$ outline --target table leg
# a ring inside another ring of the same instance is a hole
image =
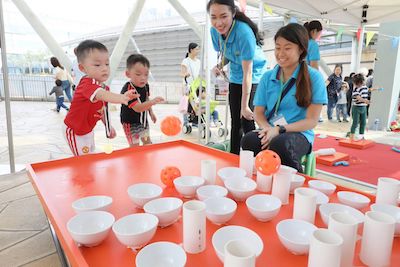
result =
[[[62,267],[70,267],[70,265],[67,259],[59,241],[57,236],[51,223],[48,219],[47,219],[52,238],[54,242],[55,248],[56,246],[57,253],[59,257],[60,261]]]

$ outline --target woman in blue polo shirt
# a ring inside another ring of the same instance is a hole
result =
[[[319,46],[317,42],[315,41],[320,35],[322,31],[322,25],[319,21],[315,20],[312,21],[308,22],[307,21],[304,25],[308,32],[309,40],[306,60],[309,65],[317,70],[319,70],[319,65],[320,55]]]
[[[317,125],[322,106],[328,101],[323,77],[318,71],[307,65],[305,59],[307,54],[308,40],[307,31],[302,25],[292,23],[283,27],[275,34],[275,55],[278,65],[273,69],[264,74],[258,86],[254,101],[254,108],[255,119],[261,130],[247,133],[242,140],[242,149],[251,150],[256,154],[260,151],[267,148],[276,152],[281,158],[282,164],[293,167],[302,172],[301,157],[311,152],[314,139],[313,128]]]
[[[221,61],[214,70],[218,74],[224,75],[222,70],[223,66],[229,63],[229,100],[231,116],[231,137],[230,141],[231,149],[231,153],[239,154],[240,150],[240,141],[243,134],[255,129],[253,110],[253,99],[257,85],[265,70],[266,65],[266,61],[261,47],[263,42],[263,38],[259,35],[257,27],[244,13],[239,11],[235,5],[233,0],[210,0],[207,5],[207,10],[210,15],[212,24],[211,35],[214,48],[221,55]]]

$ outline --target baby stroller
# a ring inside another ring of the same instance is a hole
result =
[[[206,117],[205,111],[206,101],[203,99],[201,99],[201,92],[205,91],[206,83],[203,79],[197,78],[189,85],[188,100],[188,104],[187,113],[182,116],[186,116],[186,119],[184,119],[183,132],[185,134],[190,134],[193,128],[198,128],[201,133],[202,139],[206,138]],[[224,134],[225,130],[221,121],[217,119],[216,127],[218,128],[218,134],[221,138]],[[218,101],[210,100],[210,114],[213,114],[218,103]],[[202,107],[200,112],[199,105]],[[200,117],[200,126],[199,123],[199,115]],[[211,138],[211,130],[209,136]]]

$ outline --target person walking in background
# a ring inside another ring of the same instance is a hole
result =
[[[211,36],[214,49],[219,53],[220,61],[213,70],[216,75],[221,75],[226,76],[223,70],[224,66],[229,63],[229,99],[231,118],[231,132],[230,141],[231,153],[239,154],[240,150],[240,142],[243,134],[251,131],[255,129],[253,109],[253,99],[258,84],[262,76],[266,69],[266,60],[262,49],[263,39],[258,30],[257,25],[236,7],[233,0],[210,0],[207,5],[207,11],[210,15],[211,23]]]
[[[304,25],[308,32],[309,42],[308,41],[307,55],[306,60],[309,65],[319,71],[320,52],[318,43],[315,40],[319,38],[321,34],[323,29],[322,25],[319,21],[315,20],[309,22],[306,22]]]
[[[348,79],[344,79],[344,81],[348,83],[349,89],[346,94],[347,104],[347,110],[348,116],[351,116],[352,97],[353,87],[353,76],[356,74],[353,72],[349,75]]]
[[[368,73],[366,77],[366,83],[365,83],[368,89],[368,98],[369,102],[371,101],[372,91],[376,89],[374,88],[373,87],[373,73],[374,73],[373,69],[368,69]],[[366,109],[367,119],[369,115],[369,110],[370,104],[368,104]]]
[[[188,47],[188,52],[186,53],[186,57],[182,60],[181,67],[181,75],[183,78],[186,85],[189,85],[199,76],[200,72],[201,63],[198,57],[200,50],[200,48],[197,43],[190,43]]]
[[[341,88],[338,94],[338,100],[336,106],[336,114],[337,120],[338,122],[342,122],[341,117],[343,118],[343,122],[349,122],[347,118],[348,114],[347,113],[347,100],[346,96],[347,92],[349,89],[347,82],[342,82]]]
[[[71,76],[64,68],[56,57],[51,57],[50,60],[51,65],[55,68],[55,79],[61,80],[63,89],[66,95],[70,102],[72,102],[71,87],[73,85],[73,81]]]
[[[61,81],[57,79],[55,82],[56,86],[55,85],[51,91],[50,91],[49,95],[51,95],[54,93],[55,93],[56,99],[56,111],[59,112],[61,107],[69,111],[69,109],[64,103],[64,94]]]
[[[364,139],[364,135],[366,124],[367,115],[366,114],[366,108],[369,103],[368,96],[368,89],[365,83],[365,79],[363,74],[357,74],[353,76],[354,89],[352,95],[353,103],[352,112],[352,116],[353,120],[350,133],[350,139],[353,140],[355,139],[355,132],[358,125],[359,127],[359,135],[357,140],[360,140]]]
[[[327,112],[328,120],[332,120],[332,116],[333,110],[336,106],[338,99],[338,95],[341,89],[342,81],[342,65],[338,64],[336,64],[334,69],[334,73],[331,74],[326,81],[328,100]]]

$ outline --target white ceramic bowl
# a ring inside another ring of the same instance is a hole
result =
[[[329,202],[329,197],[325,194],[320,191],[310,188],[309,189],[314,191],[316,195],[316,201],[317,207],[322,204],[325,204]]]
[[[361,194],[353,192],[347,191],[340,191],[337,193],[338,199],[339,201],[344,204],[357,209],[362,209],[369,205],[370,201],[371,200],[367,197]]]
[[[228,194],[228,190],[224,187],[217,185],[205,185],[200,187],[196,190],[197,198],[202,201],[203,201],[208,198],[213,197],[224,197]]]
[[[168,226],[176,222],[179,218],[183,202],[181,199],[172,197],[163,197],[165,198],[160,198],[152,200],[145,204],[143,208],[146,213],[152,214],[158,217],[159,221],[159,226],[164,227]]]
[[[232,195],[235,200],[240,201],[245,201],[249,196],[253,194],[257,186],[256,182],[253,180],[249,178],[245,177],[237,177],[233,178],[230,178],[225,180],[225,186],[229,191]]]
[[[205,183],[205,182],[204,178],[197,176],[182,176],[173,180],[174,185],[177,191],[185,198],[192,198],[196,195],[196,190]]]
[[[276,231],[278,235],[279,239],[285,248],[295,255],[299,255],[308,254],[309,250],[311,235],[317,228],[316,226],[308,222],[302,220],[292,219],[287,219],[279,222],[276,226]]]
[[[100,196],[92,196],[81,198],[77,200],[76,200],[72,203],[72,207],[76,213],[82,212],[99,210],[100,211],[107,211],[108,209],[111,205],[113,201],[111,197],[107,196],[103,196],[99,195]]]
[[[137,183],[139,184],[134,184],[130,186],[129,186],[127,191],[130,198],[137,207],[142,208],[148,202],[161,196],[162,192],[162,188],[159,186],[155,184],[149,183]]]
[[[295,189],[303,186],[305,179],[305,177],[297,174],[294,174],[292,177],[290,187],[290,193],[293,194]]]
[[[400,207],[392,206],[394,205],[384,204],[372,204],[371,206],[371,210],[374,211],[379,211],[387,214],[391,216],[395,219],[396,222],[395,227],[395,236],[400,236]]]
[[[184,267],[187,259],[186,254],[182,247],[174,243],[162,241],[163,242],[156,242],[148,245],[139,251],[136,257],[136,261],[135,262],[137,267],[156,267],[160,266],[165,267]]]
[[[234,215],[236,211],[237,207],[237,206],[236,202],[229,198],[223,197],[213,197],[205,200],[203,201],[206,205],[206,215],[209,220],[215,224],[223,224],[230,220]]]
[[[213,234],[212,239],[212,244],[217,255],[220,260],[224,263],[224,248],[225,244],[232,240],[241,240],[246,243],[247,243],[250,248],[254,251],[257,257],[260,255],[263,249],[263,243],[262,239],[258,235],[258,234],[251,230],[247,228],[240,226],[233,225],[231,226],[226,226],[219,229]]]
[[[140,248],[147,244],[153,237],[156,231],[158,224],[158,219],[155,215],[144,213],[136,213],[123,217],[118,220],[113,224],[112,229],[117,238],[121,243],[129,248],[136,249]]]
[[[333,184],[325,181],[317,180],[309,180],[308,183],[309,187],[313,189],[315,189],[329,196],[330,195],[334,193],[336,189],[336,186]]]
[[[249,211],[256,219],[260,221],[265,222],[272,220],[279,212],[282,204],[280,199],[274,196],[265,194],[257,194],[249,197],[246,201],[246,205]]]
[[[327,203],[319,206],[319,211],[322,219],[325,225],[328,226],[330,213],[335,212],[343,212],[348,214],[354,217],[357,221],[359,225],[363,224],[364,220],[364,214],[358,210],[349,206],[337,203]]]
[[[229,178],[238,177],[246,177],[246,171],[243,169],[236,167],[225,167],[220,169],[219,169],[217,173],[223,182],[224,181]]]
[[[114,216],[110,213],[103,211],[89,211],[79,213],[70,219],[67,223],[67,229],[71,235],[73,240],[80,245],[91,247],[95,246],[101,243],[107,236],[115,220]]]

